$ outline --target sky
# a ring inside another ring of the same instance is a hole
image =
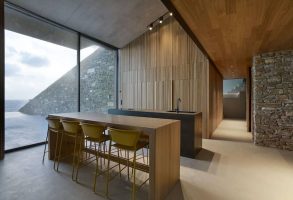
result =
[[[239,85],[242,85],[243,83],[243,79],[232,79],[230,80],[224,80],[223,83],[223,92],[226,93],[230,92],[233,89]]]
[[[5,100],[25,100],[32,99],[41,92],[69,71],[76,66],[76,50],[65,47],[27,36],[7,30],[5,30]],[[81,61],[98,49],[98,46],[91,46],[81,50]]]

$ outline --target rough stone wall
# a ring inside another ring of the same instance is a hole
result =
[[[80,83],[80,101],[81,111],[85,112],[88,111],[93,111],[106,112],[109,108],[113,108],[115,105],[115,82],[116,72],[115,74],[116,66],[116,51],[100,48],[81,62]],[[19,110],[20,112],[31,115],[46,115],[52,113],[57,113],[74,112],[78,111],[78,71],[77,67],[75,67],[30,101]]]
[[[81,63],[80,82],[80,100],[81,112],[96,111],[107,113],[107,109],[115,107],[116,93],[116,61],[117,63],[116,51],[102,49],[104,50],[99,50],[98,57],[97,54],[90,59],[86,59]]]
[[[253,120],[254,123],[253,128],[254,140],[255,144],[289,150],[293,150],[293,50],[289,51],[284,51],[262,54],[254,57],[252,72],[252,82],[253,98],[252,96]]]

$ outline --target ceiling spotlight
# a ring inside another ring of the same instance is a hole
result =
[[[163,22],[163,17],[160,17],[159,19],[159,23],[162,24]]]
[[[152,30],[153,28],[153,24],[150,24],[148,27],[149,30]]]
[[[171,12],[168,14],[171,16],[173,16],[173,13]]]

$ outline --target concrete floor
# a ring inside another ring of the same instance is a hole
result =
[[[247,129],[246,125],[246,121],[240,120],[239,120],[226,119],[222,121],[212,136],[212,139],[219,140],[231,141],[248,142],[252,142],[252,135],[251,133],[246,131]]]
[[[181,158],[181,180],[167,198],[169,200],[178,200],[182,199],[189,200],[288,200],[293,200],[293,152],[256,146],[251,143],[219,140],[204,140],[203,145],[204,149],[199,153],[196,159]],[[71,180],[70,171],[70,166],[62,165],[61,173],[57,173],[53,170],[51,162],[46,161],[44,166],[41,163],[41,158],[43,147],[38,147],[13,153],[7,154],[5,160],[0,162],[0,200],[22,199],[27,200],[39,199],[48,200],[71,199],[75,200],[80,199],[95,200],[103,198],[93,193],[91,189],[89,180],[91,173],[85,173],[86,169],[81,174],[81,180],[84,184],[77,184]],[[130,185],[117,177],[111,184],[111,199],[129,199],[130,191]],[[147,186],[138,193],[138,199],[147,199]],[[98,185],[102,185],[103,179],[99,178]],[[239,124],[235,123],[235,128],[239,128]],[[222,123],[220,130],[226,127]],[[100,187],[99,192],[104,191]]]
[[[93,200],[106,199],[103,198],[105,191],[105,176],[99,176],[97,180],[96,195],[92,189],[93,177],[95,169],[95,164],[94,164],[81,168],[79,174],[79,183],[72,181],[71,176],[72,168],[69,163],[60,163],[59,172],[53,171],[53,162],[46,159],[43,165],[41,161],[44,146],[40,146],[12,153],[8,153],[3,161],[0,161],[0,200],[59,200],[63,199],[78,200],[82,199]],[[110,199],[129,200],[131,195],[131,182],[127,182],[126,170],[124,170],[123,176],[121,179],[117,175],[110,183],[109,195]],[[139,199],[148,200],[148,183],[142,187],[137,194],[137,198]],[[141,183],[148,178],[148,174],[140,172],[137,176],[137,184]],[[118,174],[113,169],[111,176],[113,177]],[[118,166],[114,169],[118,170]]]

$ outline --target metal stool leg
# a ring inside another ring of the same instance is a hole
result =
[[[44,165],[44,158],[47,151],[46,152],[48,140],[49,128],[48,129],[46,138],[45,145],[43,155],[42,162]]]
[[[56,168],[56,162],[58,153],[56,152],[58,152],[58,148],[59,136],[60,132],[59,132],[55,135],[57,135],[56,138],[55,150],[54,157],[54,171]]]
[[[108,160],[107,171],[107,175],[106,179],[107,177],[106,184],[106,195],[108,198],[109,188],[109,183],[110,179],[109,181],[110,177],[110,162],[111,148],[111,140],[109,145]]]
[[[80,163],[80,155],[83,141],[82,139],[79,144],[78,156],[77,159],[76,174],[75,181],[78,182],[78,175]]]
[[[76,135],[75,139],[74,148],[73,156],[72,165],[72,179],[74,182],[74,178],[75,166],[75,161],[76,151],[77,141],[78,137]]]
[[[134,178],[133,182],[132,193],[132,200],[135,200],[136,196],[136,151],[134,151],[133,166],[133,178]]]
[[[59,169],[60,159],[62,150],[63,140],[64,134],[62,134],[61,137],[59,149],[58,155],[57,168],[57,172]]]
[[[97,178],[99,171],[99,158],[98,153],[96,150],[96,142],[95,144],[95,151],[96,155],[95,153],[96,157],[96,169],[94,181],[93,191],[96,192],[96,184]],[[99,152],[100,147],[100,143],[98,143],[99,147],[98,145],[98,150]]]

